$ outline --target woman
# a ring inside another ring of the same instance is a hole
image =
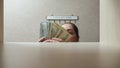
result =
[[[76,25],[70,22],[66,22],[66,23],[62,25],[63,28],[68,31],[71,35],[71,38],[70,36],[69,40],[66,41],[71,42],[78,42],[79,40],[79,33],[78,29]],[[40,37],[39,42],[65,42],[65,41],[59,38],[45,39],[47,38],[41,38]]]

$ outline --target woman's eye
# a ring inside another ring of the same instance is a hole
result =
[[[66,30],[72,35],[75,33],[71,30]]]

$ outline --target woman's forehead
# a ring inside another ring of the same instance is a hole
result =
[[[73,26],[70,24],[63,24],[62,27],[66,29],[73,29]]]

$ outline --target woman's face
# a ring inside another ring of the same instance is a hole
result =
[[[76,37],[76,33],[72,25],[70,24],[65,24],[61,26],[63,27],[63,28],[68,31],[71,35],[71,37],[69,41],[72,42],[77,42],[78,40],[77,35]]]

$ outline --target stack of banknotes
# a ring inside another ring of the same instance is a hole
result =
[[[40,25],[40,37],[44,37],[49,39],[54,38],[59,38],[65,41],[67,41],[71,36],[65,29],[58,24],[54,22],[41,22]]]

